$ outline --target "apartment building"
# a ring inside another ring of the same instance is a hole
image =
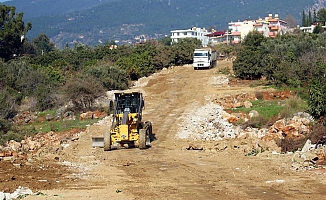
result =
[[[188,38],[196,38],[200,40],[201,40],[203,48],[207,46],[209,42],[209,37],[206,35],[211,34],[205,28],[201,28],[193,27],[191,29],[181,30],[175,30],[171,31],[171,35],[172,43],[178,42],[179,39]]]
[[[264,18],[260,18],[255,20],[249,20],[247,19],[243,21],[234,22],[230,22],[228,25],[228,31],[227,35],[229,39],[229,42],[234,43],[240,43],[246,36],[250,31],[254,31],[255,30],[259,32],[265,36],[266,37],[270,37],[274,38],[275,37],[279,34],[284,34],[289,31],[288,30],[287,22],[283,20],[279,19],[278,14],[273,15],[269,13],[269,16]]]
[[[216,32],[212,32],[212,33],[205,35],[209,37],[209,42],[210,44],[214,44],[226,42],[227,38],[226,35],[226,31],[214,31]]]

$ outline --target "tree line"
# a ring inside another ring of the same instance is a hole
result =
[[[313,24],[318,22],[321,26],[325,25],[326,19],[326,8],[322,8],[317,11],[316,10],[316,9],[311,10],[311,9],[308,10],[308,14],[303,8],[302,13],[302,25],[303,27],[307,27]]]

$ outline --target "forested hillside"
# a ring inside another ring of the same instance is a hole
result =
[[[120,1],[118,0],[68,0],[70,1],[64,0],[56,0],[55,2],[50,0],[37,0],[39,1],[31,0],[11,0],[13,1],[9,1],[3,2],[7,5],[13,6],[17,7],[20,12],[24,12],[25,16],[29,18],[47,16],[52,16],[59,15],[67,13],[72,12],[89,9],[103,4],[115,1]]]
[[[143,35],[148,38],[161,38],[165,35],[169,35],[171,30],[178,29],[185,29],[193,26],[202,27],[214,27],[219,30],[227,29],[227,22],[267,16],[270,13],[279,15],[283,19],[289,15],[293,16],[300,24],[302,9],[317,8],[325,5],[324,1],[308,0],[290,0],[286,1],[278,0],[273,1],[267,0],[258,1],[254,0],[239,1],[235,0],[229,1],[222,1],[208,0],[204,1],[186,0],[123,0],[115,1],[111,0],[99,1],[92,1],[88,0],[78,1],[57,1],[54,6],[50,0],[35,1],[13,0],[14,1],[5,3],[16,6],[19,12],[24,12],[27,21],[29,21],[33,24],[33,28],[28,34],[28,38],[34,38],[41,33],[45,33],[57,46],[61,48],[66,44],[72,44],[76,42],[80,42],[85,44],[94,45],[107,41],[114,40],[129,42],[138,36]]]

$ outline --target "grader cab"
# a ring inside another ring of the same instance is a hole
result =
[[[112,124],[110,129],[104,132],[104,138],[96,138],[97,142],[103,141],[103,146],[105,151],[110,151],[113,146],[117,146],[138,147],[141,149],[145,149],[150,146],[152,131],[152,126],[150,121],[142,122],[142,111],[144,107],[144,102],[143,98],[142,93],[138,92],[120,92],[115,94],[115,100],[110,106],[114,111],[113,117]]]

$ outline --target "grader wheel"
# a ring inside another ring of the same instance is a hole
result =
[[[154,140],[152,132],[152,125],[150,121],[146,121],[145,124],[145,128],[144,128],[146,131],[146,146],[150,146],[151,141],[152,141]]]
[[[139,149],[146,149],[146,129],[139,129]]]
[[[110,151],[111,149],[111,134],[110,130],[106,131],[104,133],[104,151]]]

